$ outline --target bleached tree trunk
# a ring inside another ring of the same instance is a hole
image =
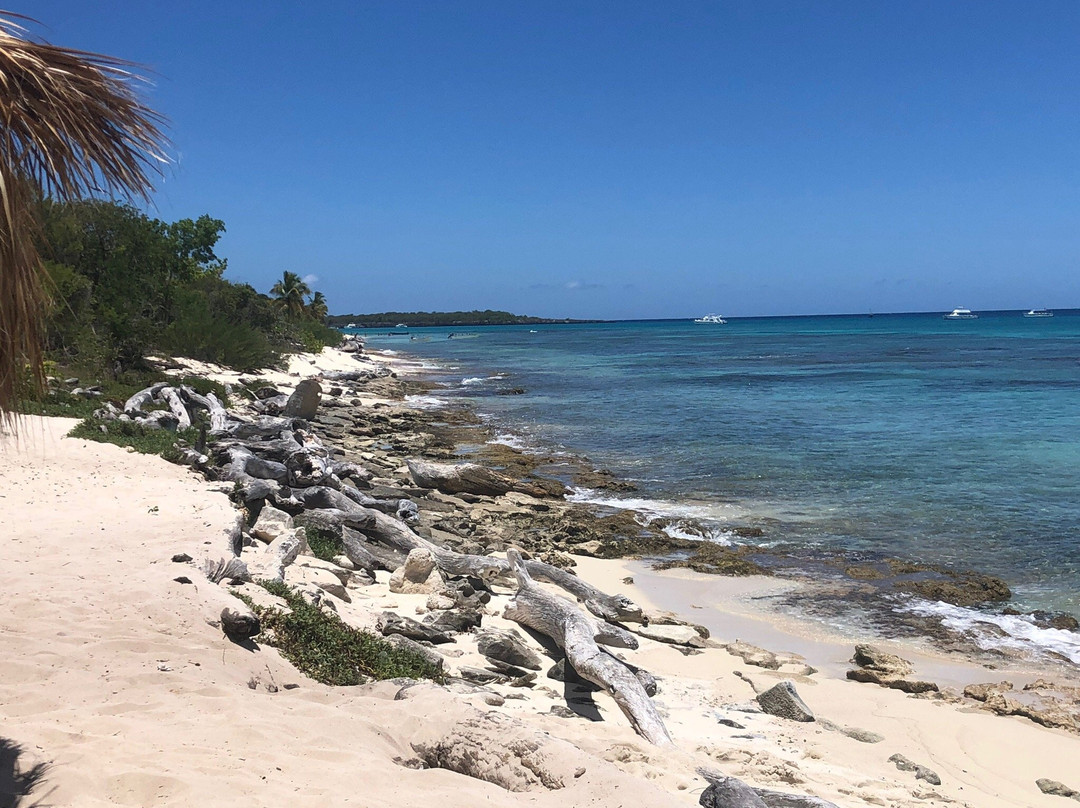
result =
[[[508,553],[508,560],[518,583],[518,591],[503,613],[506,618],[551,637],[566,654],[567,661],[579,675],[607,691],[642,737],[655,745],[668,745],[673,743],[664,723],[637,676],[614,657],[598,647],[597,639],[608,634],[607,629],[567,600],[544,591],[531,578],[519,553],[512,548]]]

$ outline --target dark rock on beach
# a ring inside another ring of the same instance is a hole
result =
[[[780,717],[799,722],[813,722],[815,718],[813,713],[798,694],[792,682],[788,681],[783,681],[759,694],[756,700],[764,712]]]

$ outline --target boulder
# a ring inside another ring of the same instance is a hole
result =
[[[733,777],[712,778],[709,786],[704,790],[699,799],[699,805],[705,808],[768,808],[768,806],[749,785]]]
[[[294,526],[293,519],[289,514],[266,503],[260,511],[257,519],[250,531],[252,536],[266,543],[270,543],[282,535],[292,530]]]
[[[443,631],[451,631],[457,633],[466,633],[475,628],[479,628],[482,620],[481,612],[470,610],[464,611],[444,611],[437,615],[433,615],[425,619],[429,624]]]
[[[871,645],[858,644],[852,660],[859,668],[847,671],[847,678],[856,682],[871,683],[908,693],[916,693],[935,692],[939,689],[936,683],[904,678],[914,671],[913,665],[908,661],[896,655],[887,653]]]
[[[906,676],[914,671],[913,665],[908,661],[896,655],[884,652],[874,646],[867,644],[859,644],[855,646],[855,651],[852,661],[860,667],[877,671],[894,676]]]
[[[792,682],[785,680],[758,695],[756,700],[764,712],[776,716],[800,722],[814,722],[815,716],[798,694]]]
[[[304,379],[298,383],[293,392],[289,397],[282,413],[287,417],[309,420],[314,417],[321,399],[321,387],[315,379]]]
[[[431,594],[440,591],[444,588],[441,576],[437,570],[435,558],[430,550],[423,548],[417,548],[410,551],[404,563],[392,573],[389,584],[389,588],[391,592],[402,594]]]
[[[225,607],[221,613],[220,618],[222,629],[226,636],[235,641],[246,640],[257,635],[261,629],[260,622],[254,614]]]
[[[479,652],[490,659],[505,663],[516,667],[537,670],[541,670],[541,660],[538,654],[529,649],[515,632],[490,629],[479,633],[477,637],[477,645]]]

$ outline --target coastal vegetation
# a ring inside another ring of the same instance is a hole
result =
[[[595,322],[588,320],[554,319],[517,315],[504,311],[485,310],[438,312],[387,312],[372,314],[331,315],[327,322],[334,327],[344,327],[351,323],[363,328],[391,328],[403,323],[411,327],[440,326],[526,325]]]
[[[297,669],[323,684],[345,686],[361,684],[368,679],[389,679],[399,677],[443,680],[443,672],[418,653],[405,648],[399,648],[369,632],[361,631],[348,625],[335,615],[307,602],[294,589],[280,581],[268,580],[259,582],[269,593],[283,599],[287,605],[287,610],[256,605],[248,599],[247,604],[258,617],[262,627],[263,639],[278,649]]]
[[[151,188],[150,177],[165,160],[160,116],[144,104],[133,90],[132,75],[126,62],[109,57],[70,49],[28,39],[19,23],[0,17],[0,114],[5,124],[0,143],[0,339],[0,412],[9,413],[28,384],[37,389],[43,388],[43,316],[48,297],[39,240],[34,237],[41,230],[36,201],[47,195],[62,205],[97,194],[145,199]]]

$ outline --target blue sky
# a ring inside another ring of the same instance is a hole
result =
[[[155,70],[150,102],[170,118],[175,159],[155,196],[155,215],[170,219],[210,214],[227,222],[220,252],[229,258],[229,276],[266,290],[285,269],[316,277],[334,312],[492,308],[551,317],[645,318],[694,316],[707,311],[744,315],[1080,306],[1080,2],[1034,2],[682,2],[504,2],[133,2],[37,1],[10,9],[41,21],[35,33],[53,42],[137,60]]]

